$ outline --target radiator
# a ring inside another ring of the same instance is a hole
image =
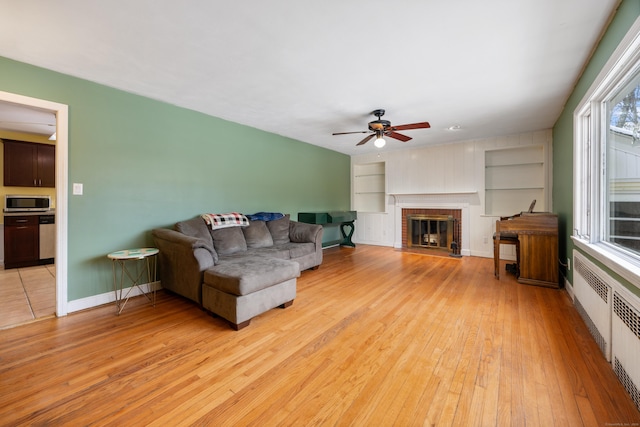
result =
[[[613,280],[594,264],[578,252],[574,251],[573,256],[574,274],[573,279],[574,297],[574,305],[586,324],[591,334],[600,348],[607,361],[611,361],[611,334],[612,290],[611,284]]]
[[[611,362],[614,372],[633,400],[636,405],[640,410],[640,344],[640,299],[626,288],[577,251],[573,251],[574,273],[574,304],[600,347],[607,360]]]
[[[637,297],[620,289],[614,291],[613,302],[612,331],[612,362],[614,371],[636,405],[640,410],[640,365],[639,361],[640,351],[640,303]],[[633,305],[630,301],[634,301]]]

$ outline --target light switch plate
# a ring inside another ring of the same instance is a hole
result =
[[[83,193],[83,184],[81,183],[73,183],[73,195],[82,195]]]

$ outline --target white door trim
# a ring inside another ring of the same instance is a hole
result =
[[[67,316],[68,297],[67,288],[68,270],[67,251],[68,237],[67,233],[68,227],[68,105],[6,92],[0,91],[0,101],[2,101],[48,110],[56,114],[56,162],[55,166],[56,172],[56,254],[55,258],[56,272],[56,316]]]

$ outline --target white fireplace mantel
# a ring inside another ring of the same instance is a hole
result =
[[[469,206],[473,199],[477,195],[477,191],[467,191],[463,192],[431,193],[393,193],[389,194],[395,200],[394,207],[395,212],[394,226],[395,234],[394,248],[402,248],[402,209],[457,209],[461,210],[461,224],[462,232],[460,253],[466,256],[470,256],[470,211]]]
[[[415,201],[413,200],[420,201],[440,199],[449,201],[455,199],[463,200],[468,203],[471,201],[471,197],[479,193],[476,191],[462,191],[458,192],[440,192],[418,193],[390,193],[389,195],[394,197],[396,203],[405,203]]]

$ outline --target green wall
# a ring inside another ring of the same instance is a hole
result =
[[[640,14],[640,0],[623,0],[614,18],[599,44],[567,102],[563,111],[553,129],[553,201],[554,211],[559,215],[560,229],[560,247],[559,254],[561,261],[571,256],[573,245],[571,238],[573,226],[573,112],[612,54]],[[622,279],[599,263],[602,268],[622,282],[626,282]],[[566,275],[569,282],[573,283],[573,271],[567,271]]]
[[[105,254],[119,249],[152,245],[151,228],[171,226],[177,221],[193,217],[205,212],[241,212],[274,211],[288,213],[295,219],[298,212],[320,210],[348,210],[350,206],[350,160],[348,156],[294,140],[76,78],[0,57],[0,90],[69,105],[68,301],[112,291],[111,265]],[[71,188],[73,182],[84,183],[84,196],[73,196]]]

